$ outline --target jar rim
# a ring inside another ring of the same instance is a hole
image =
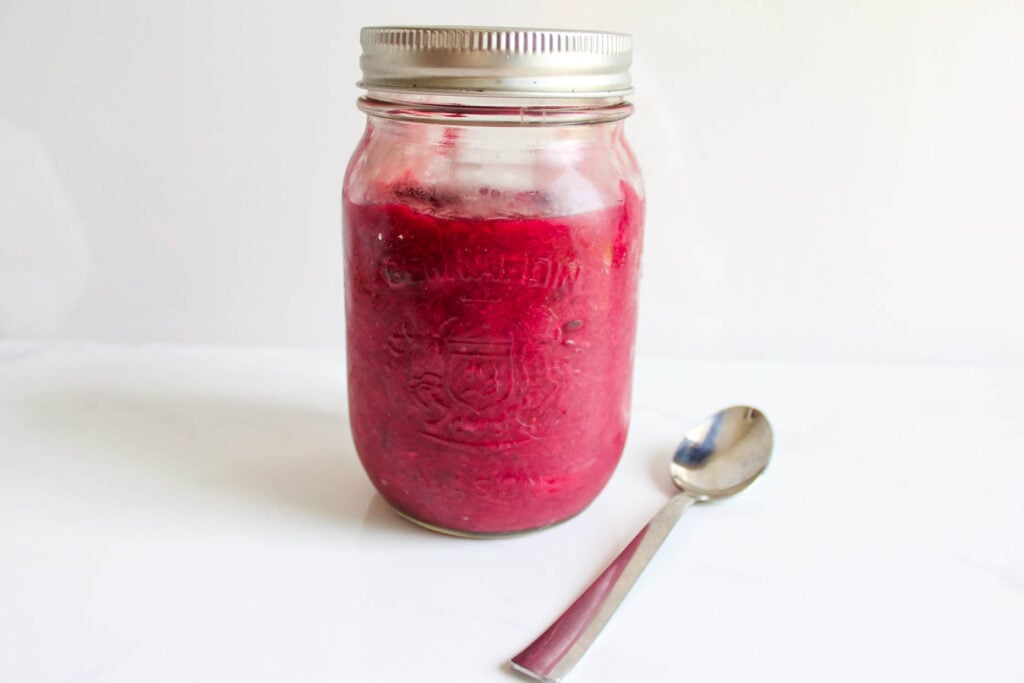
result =
[[[620,97],[588,101],[567,99],[539,101],[512,98],[482,102],[468,102],[466,98],[457,98],[421,93],[413,99],[372,91],[357,101],[358,109],[371,116],[400,121],[443,124],[449,126],[493,126],[510,127],[533,126],[564,126],[615,122],[629,117],[633,112],[633,105]]]

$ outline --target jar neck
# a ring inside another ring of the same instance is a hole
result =
[[[476,96],[471,94],[434,92],[416,93],[371,90],[357,101],[359,109],[371,116],[387,119],[441,124],[451,126],[561,126],[604,123],[622,120],[632,114],[633,106],[622,97],[564,98],[540,98]]]

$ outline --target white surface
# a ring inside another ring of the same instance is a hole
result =
[[[0,337],[330,345],[342,341],[339,190],[343,168],[363,126],[355,106],[359,26],[385,23],[477,23],[613,29],[636,34],[636,113],[628,129],[646,173],[650,200],[639,346],[642,355],[1024,361],[1023,269],[1017,264],[1024,245],[1024,52],[1024,3],[1007,0],[673,2],[412,0],[194,3],[176,2],[5,0],[0,6]]]
[[[804,364],[640,362],[632,435],[613,483],[587,512],[560,527],[507,541],[466,541],[425,532],[397,518],[372,491],[352,452],[345,415],[342,363],[334,352],[156,347],[41,346],[7,343],[0,353],[0,681],[176,681],[518,681],[501,663],[538,634],[656,510],[670,492],[666,463],[682,431],[717,407],[744,400],[764,408],[776,428],[776,456],[764,479],[735,499],[689,511],[571,680],[616,683],[624,681],[1020,681],[1024,675],[1024,447],[1024,368]]]

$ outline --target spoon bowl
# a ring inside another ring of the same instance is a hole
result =
[[[732,495],[747,487],[765,470],[771,457],[773,437],[770,425],[764,415],[756,409],[746,406],[734,406],[720,411],[686,433],[675,453],[670,466],[672,479],[678,488],[699,502]]]

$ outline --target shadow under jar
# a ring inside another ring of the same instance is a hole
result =
[[[622,34],[521,29],[381,27],[362,30],[366,129],[346,172],[343,204],[349,404],[353,437],[362,464],[379,493],[403,516],[432,529],[460,535],[493,536],[540,528],[565,520],[584,509],[605,486],[620,457],[628,428],[644,204],[639,169],[622,132],[628,114],[630,37]]]

